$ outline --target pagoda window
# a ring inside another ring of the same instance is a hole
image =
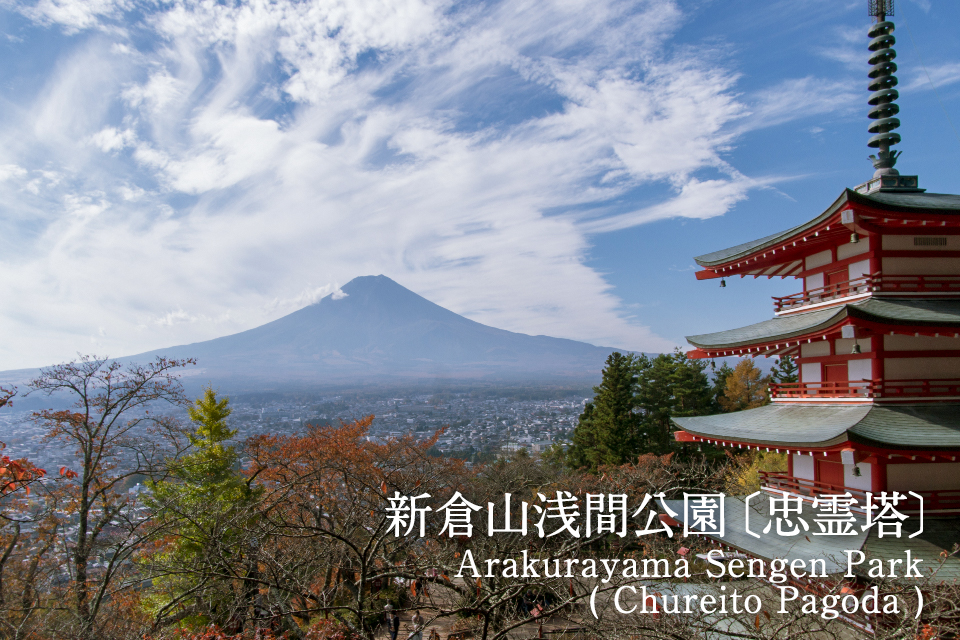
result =
[[[960,236],[923,236],[901,235],[883,235],[882,240],[882,249],[889,251],[956,251],[960,250]]]

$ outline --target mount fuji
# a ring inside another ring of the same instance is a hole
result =
[[[596,382],[611,349],[572,340],[510,332],[474,322],[425,299],[383,275],[357,277],[334,294],[279,319],[247,331],[207,341],[165,348],[120,359],[142,363],[161,355],[170,358],[195,358],[198,365],[189,372],[184,382],[207,381],[226,388],[248,390],[278,387],[377,383],[381,382],[416,383],[485,381],[518,383]]]

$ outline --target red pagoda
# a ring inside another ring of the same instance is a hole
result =
[[[869,530],[854,539],[832,541],[803,535],[790,543],[727,532],[718,542],[756,557],[812,556],[820,552],[857,548],[872,556],[892,556],[908,549],[928,560],[925,566],[939,566],[941,551],[960,541],[960,361],[960,195],[926,193],[915,176],[900,175],[895,166],[899,153],[890,149],[900,141],[893,43],[892,0],[873,0],[870,13],[877,18],[869,31],[870,147],[878,151],[871,159],[876,171],[868,182],[844,191],[823,213],[792,229],[697,258],[699,280],[737,277],[793,277],[802,281],[803,291],[774,300],[774,318],[745,327],[688,337],[694,358],[741,356],[791,356],[799,365],[799,382],[770,385],[771,403],[757,409],[711,416],[674,418],[677,441],[786,453],[787,472],[760,474],[763,492],[798,496],[810,504],[816,496],[850,493],[863,506],[867,493],[899,492],[909,497],[897,507],[906,514],[918,515],[923,502],[924,532],[909,540],[905,534],[897,545]],[[960,578],[960,563],[952,558],[939,569],[942,580]],[[746,512],[742,499],[727,505],[727,521]]]

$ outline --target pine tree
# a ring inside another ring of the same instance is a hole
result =
[[[636,380],[633,355],[614,352],[607,358],[601,385],[594,387],[595,397],[593,402],[587,404],[574,431],[572,444],[568,452],[568,465],[574,468],[596,471],[600,465],[621,465],[635,455],[640,417],[635,413],[636,403],[634,391]]]
[[[776,383],[790,383],[797,382],[799,378],[798,373],[798,366],[792,357],[786,355],[778,358],[777,364],[770,369],[771,374],[770,379]]]
[[[256,496],[256,490],[251,490],[239,467],[239,456],[234,446],[226,444],[237,432],[228,427],[226,420],[231,413],[228,398],[218,399],[214,390],[208,387],[187,411],[195,429],[187,436],[193,451],[169,464],[169,479],[153,483],[150,502],[158,520],[173,534],[147,562],[155,576],[149,600],[161,616],[175,608],[200,616],[201,620],[223,624],[230,612],[218,603],[230,600],[231,587],[221,581],[208,579],[210,575],[228,575],[221,566],[226,556],[243,554],[246,543],[244,539],[245,509]],[[203,602],[203,606],[184,608],[182,600],[188,593],[191,600]]]
[[[673,427],[670,418],[703,415],[711,411],[713,398],[709,380],[705,372],[707,364],[701,360],[692,360],[678,349],[673,354],[661,354],[652,359],[644,355],[636,359],[635,367],[637,372],[637,406],[642,417],[638,446],[634,453],[667,453],[673,449]]]
[[[726,390],[726,386],[729,375],[733,373],[733,369],[727,362],[723,362],[718,369],[714,365],[712,392],[713,397],[714,411],[718,412],[723,411],[720,401]]]

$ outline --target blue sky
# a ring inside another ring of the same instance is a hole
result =
[[[695,281],[693,256],[773,233],[817,215],[846,188],[871,176],[866,139],[866,2],[862,0],[639,0],[460,2],[441,0],[332,0],[328,2],[135,2],[131,0],[1,1],[3,64],[0,68],[0,263],[0,369],[47,365],[84,353],[117,356],[225,335],[262,324],[317,300],[357,276],[382,273],[447,308],[492,326],[654,352],[683,344],[683,336],[755,322],[771,316],[770,296],[799,290],[794,281]],[[901,172],[918,174],[930,192],[960,192],[960,36],[960,4],[951,0],[899,0],[896,16],[901,88]]]

